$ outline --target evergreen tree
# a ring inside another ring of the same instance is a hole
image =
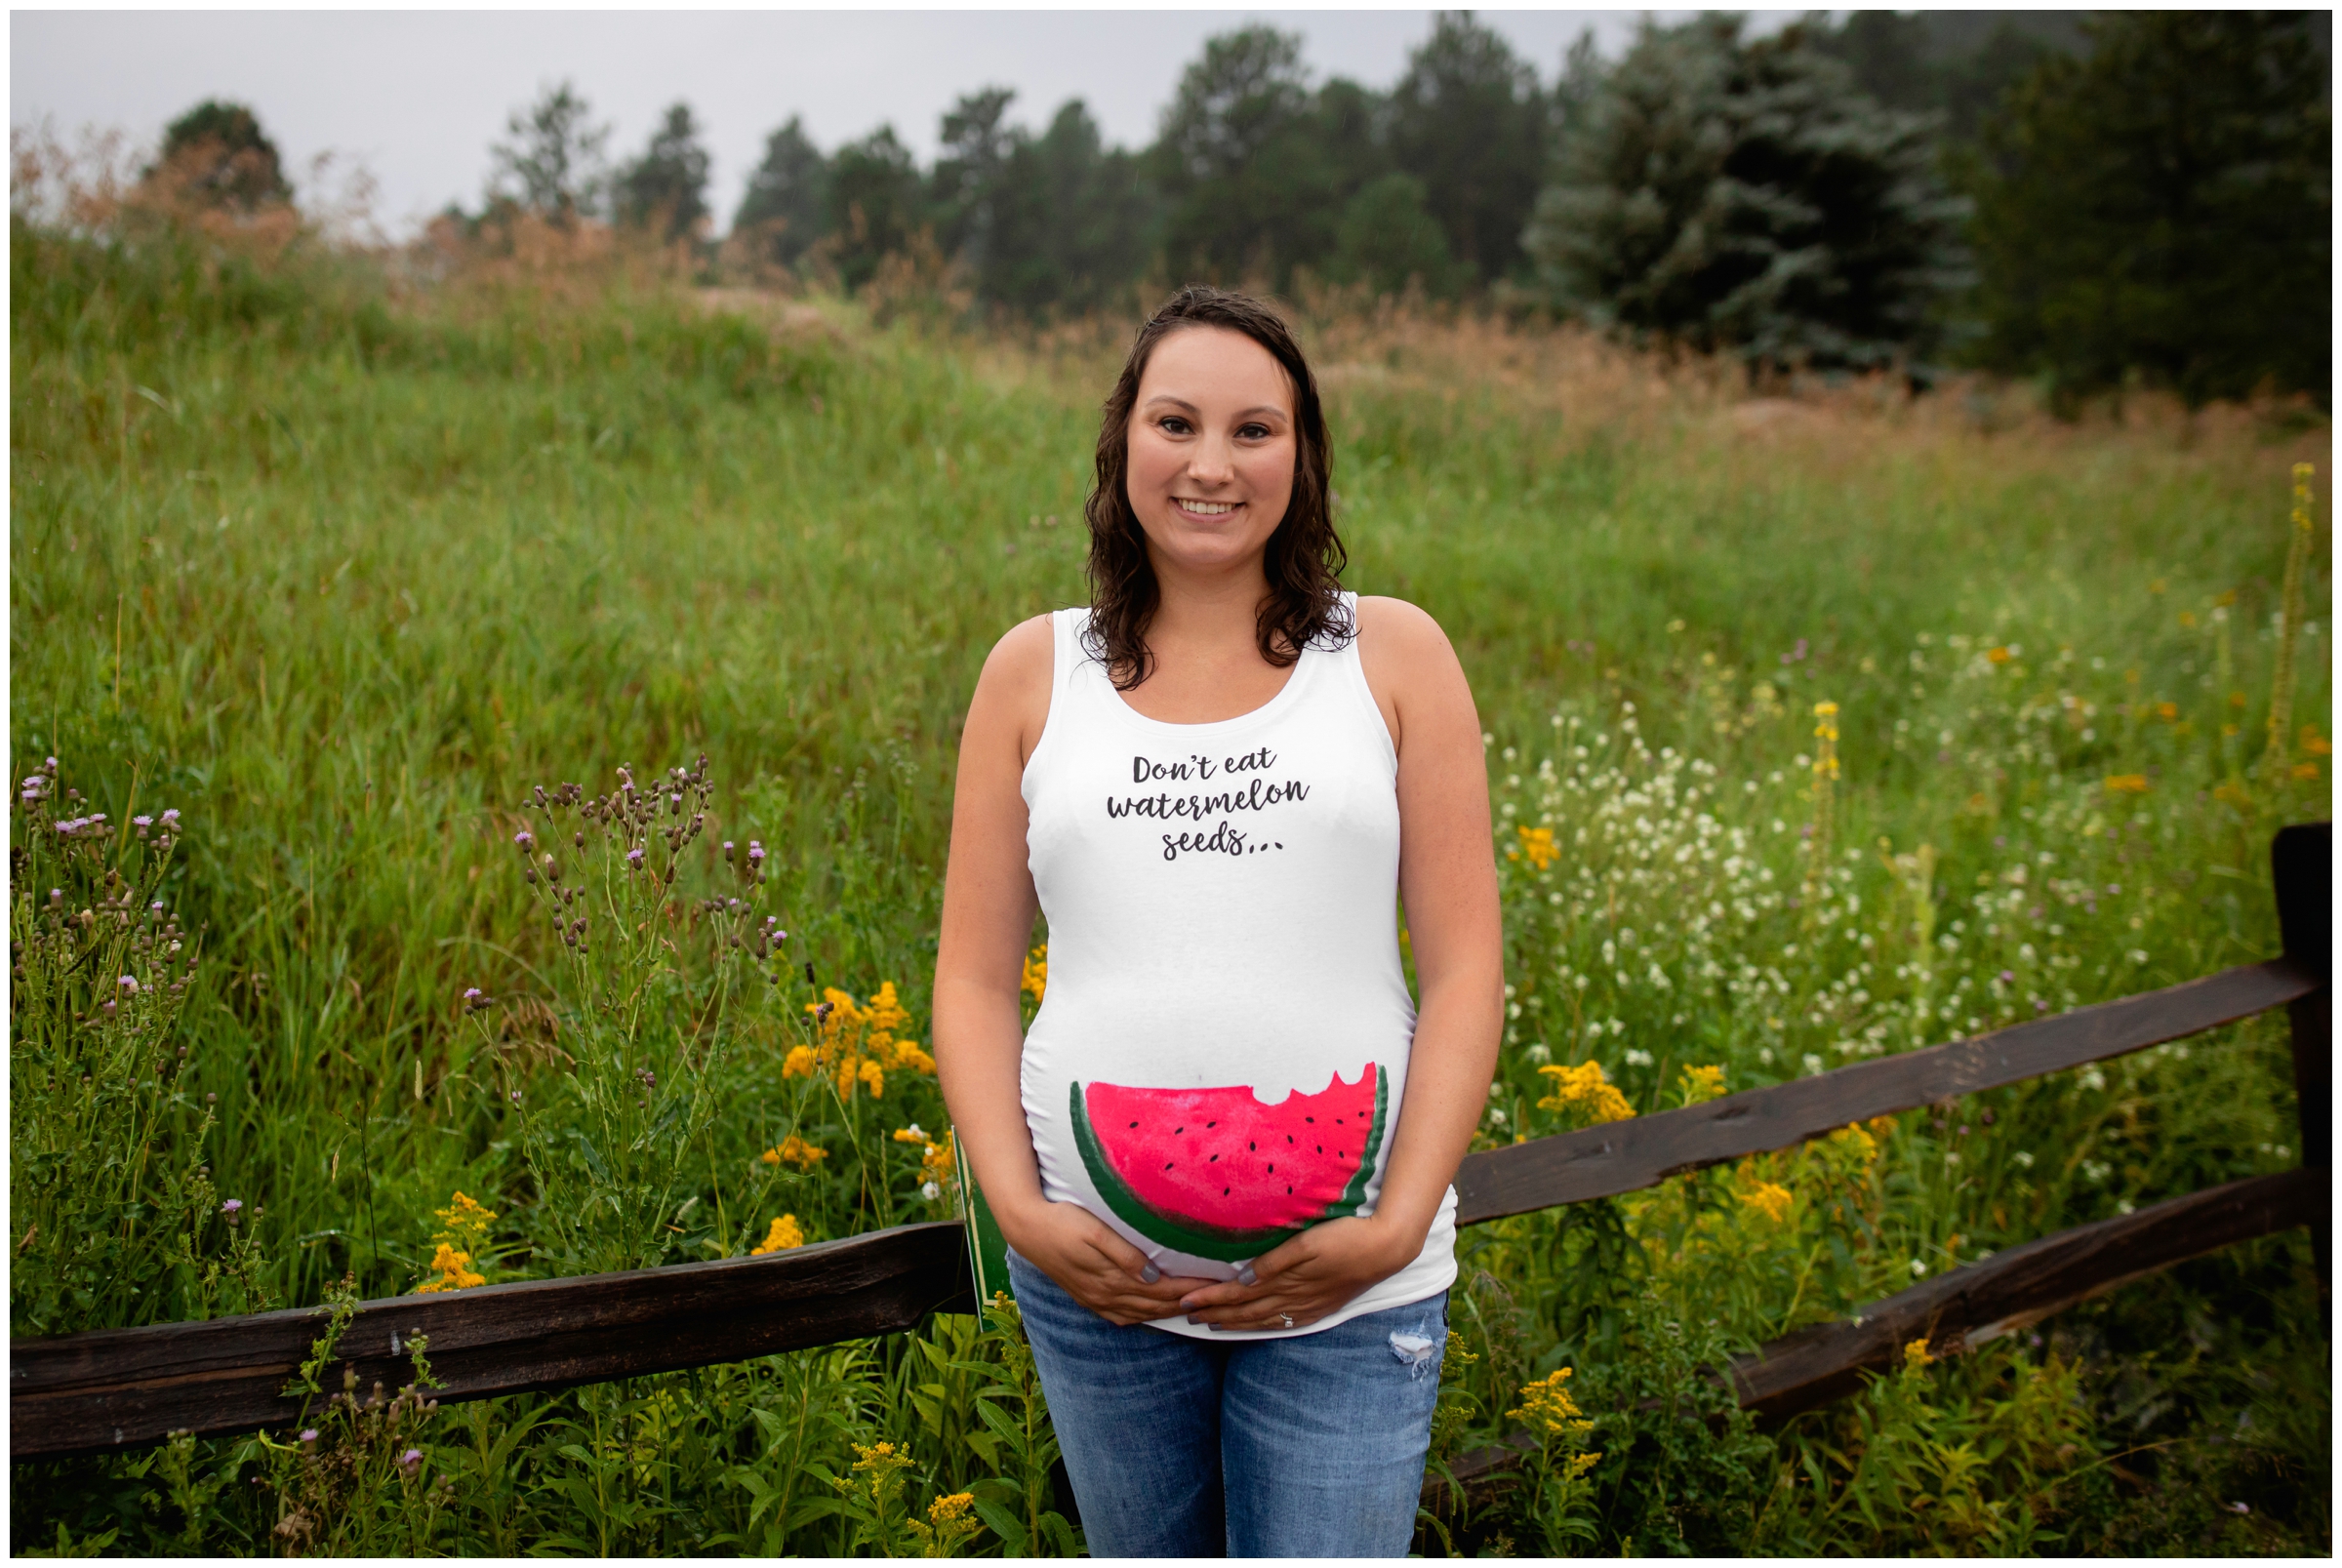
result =
[[[668,242],[695,233],[708,215],[706,194],[710,157],[700,140],[701,130],[686,102],[670,106],[642,155],[622,169],[615,183],[618,221],[631,226],[655,231]]]
[[[1605,78],[1558,154],[1555,181],[1541,195],[1524,240],[1556,305],[1603,323],[1703,348],[1731,347],[1755,365],[1878,368],[1929,347],[1934,301],[1958,281],[1957,225],[1962,210],[1937,178],[1927,119],[1883,109],[1855,88],[1844,65],[1817,50],[1802,25],[1755,42],[1743,38],[1740,18],[1714,15],[1673,28],[1646,24],[1630,53]]]
[[[1101,304],[1140,278],[1151,254],[1161,207],[1132,152],[1105,147],[1099,128],[1079,100],[1063,104],[1042,136],[1012,133],[990,197],[989,242],[976,267],[979,297],[1033,316],[1055,309],[1076,310]]]
[[[1207,39],[1202,58],[1186,68],[1151,153],[1156,178],[1169,202],[1166,242],[1172,271],[1179,276],[1235,282],[1253,273],[1280,282],[1305,245],[1297,242],[1290,176],[1310,104],[1299,37],[1257,24]]]
[[[926,220],[922,184],[912,152],[901,142],[891,124],[885,124],[859,141],[842,145],[830,160],[824,243],[845,288],[855,291],[875,274],[879,261],[888,255],[906,250]]]
[[[264,205],[289,201],[293,191],[282,174],[279,152],[249,106],[229,101],[206,100],[167,126],[157,166],[146,171],[148,179],[167,167],[185,182],[185,189],[205,203],[250,211]]]
[[[930,202],[938,221],[938,238],[946,251],[962,259],[972,268],[982,271],[994,224],[993,199],[1012,150],[1023,139],[1021,131],[1004,125],[1005,111],[1016,95],[1013,89],[993,87],[961,97],[943,117],[940,129],[943,151],[930,178]]]
[[[593,124],[588,103],[566,82],[542,92],[537,102],[508,116],[507,139],[492,145],[491,205],[512,201],[547,220],[564,225],[598,213],[605,176],[603,152],[609,134],[609,126]]]
[[[1392,94],[1389,139],[1395,166],[1418,179],[1457,263],[1481,281],[1511,272],[1522,259],[1519,236],[1537,196],[1545,162],[1545,109],[1534,70],[1516,59],[1504,37],[1463,14],[1439,14],[1432,37],[1412,54],[1408,69]]]
[[[1815,46],[1846,61],[1860,88],[1887,107],[1942,115],[1944,140],[1955,144],[1970,142],[2005,93],[2050,54],[2077,54],[2084,47],[2083,12],[1931,12],[1856,11],[1838,27],[1816,26],[1812,33]]]
[[[1362,185],[1342,212],[1327,276],[1339,283],[1366,282],[1379,293],[1398,293],[1413,281],[1433,297],[1451,295],[1471,274],[1451,257],[1444,228],[1431,209],[1424,182],[1412,175],[1393,171]]]
[[[792,116],[787,123],[769,135],[761,163],[751,176],[733,222],[733,233],[750,244],[759,258],[779,266],[793,266],[806,250],[827,232],[829,165],[803,129],[800,117]]]
[[[2092,23],[2089,58],[2045,60],[2013,96],[2005,118],[1988,124],[1975,182],[1984,360],[2002,369],[2047,375],[2063,407],[2140,370],[2194,403],[2246,393],[2264,382],[2327,397],[2331,372],[2330,107],[2327,65],[2307,13],[2230,12],[2118,12]]]

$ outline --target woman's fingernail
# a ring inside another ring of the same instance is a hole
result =
[[[1256,1274],[1251,1262],[1246,1262],[1238,1266],[1237,1275],[1238,1282],[1247,1287],[1256,1286],[1258,1282]]]
[[[1144,1266],[1140,1276],[1143,1282],[1150,1285],[1158,1282],[1162,1276],[1158,1267],[1151,1262]]]

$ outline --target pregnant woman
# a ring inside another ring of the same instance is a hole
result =
[[[1002,637],[984,666],[963,730],[935,992],[936,1058],[958,1135],[1011,1250],[1010,1271],[1092,1552],[1099,1555],[1404,1555],[1413,1531],[1455,1267],[1452,1179],[1484,1106],[1502,1025],[1501,933],[1478,719],[1459,662],[1436,623],[1408,603],[1343,592],[1324,419],[1312,373],[1279,316],[1246,296],[1191,286],[1142,328],[1104,411],[1088,515],[1090,606],[1031,619]],[[1037,905],[1048,921],[1049,985],[1030,1034],[1021,1031],[1020,968]],[[1402,965],[1401,900],[1422,1004],[1411,1001]]]

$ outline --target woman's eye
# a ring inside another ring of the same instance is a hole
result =
[[[1159,422],[1159,426],[1167,435],[1183,435],[1190,432],[1187,422],[1177,416],[1166,417]]]
[[[1272,433],[1268,427],[1256,422],[1243,425],[1237,432],[1240,437],[1252,440],[1267,439]]]

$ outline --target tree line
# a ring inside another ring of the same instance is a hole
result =
[[[952,266],[982,310],[1031,319],[1120,306],[1140,289],[1191,278],[1288,291],[1308,280],[1578,318],[1638,342],[1738,355],[1755,370],[1900,371],[1921,381],[1950,364],[2039,378],[2062,406],[2144,380],[2197,402],[2271,389],[2325,397],[2330,371],[2330,18],[2324,13],[2228,12],[1818,14],[1760,37],[1730,14],[1643,26],[1616,61],[1580,37],[1548,86],[1501,34],[1465,13],[1440,15],[1388,91],[1337,76],[1313,83],[1299,37],[1260,24],[1216,35],[1187,67],[1148,147],[1110,146],[1084,101],[1067,101],[1037,132],[1009,119],[1015,92],[995,86],[962,96],[941,116],[939,155],[925,169],[890,123],[825,152],[794,116],[772,132],[719,248],[702,126],[687,102],[671,106],[639,153],[611,162],[608,129],[567,83],[511,116],[481,209],[447,215],[477,236],[526,211],[557,224],[599,220],[691,250],[702,266],[864,288],[888,257],[923,250]],[[243,115],[246,166],[259,129],[247,111],[212,102],[172,127],[166,153]]]

